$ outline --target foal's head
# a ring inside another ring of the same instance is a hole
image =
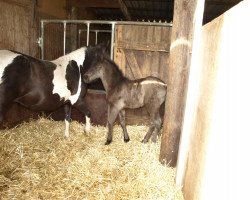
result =
[[[103,66],[103,61],[95,61],[91,66],[88,71],[84,74],[83,79],[85,83],[89,83],[99,78],[102,78],[103,70],[104,69]]]
[[[105,60],[107,60],[109,59],[107,53],[107,43],[106,45],[102,43],[93,47],[88,47],[86,55],[86,65],[84,74],[83,78],[84,82],[89,83],[95,80],[96,79],[101,78],[103,73],[103,67]]]
[[[108,47],[109,43],[100,43],[100,44],[93,46],[88,46],[86,51],[85,54],[85,58],[82,69],[83,75],[93,64],[93,63],[100,59],[102,57],[107,56],[106,52],[108,51]]]

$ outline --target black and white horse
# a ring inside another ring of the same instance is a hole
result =
[[[146,143],[153,134],[152,141],[155,142],[159,133],[162,123],[159,111],[162,104],[164,103],[167,91],[167,85],[162,81],[158,78],[150,76],[145,78],[134,80],[130,80],[124,76],[115,63],[105,56],[105,47],[101,50],[96,51],[96,58],[89,70],[84,74],[83,79],[86,83],[88,83],[98,78],[100,78],[106,91],[106,96],[108,104],[108,133],[107,140],[105,144],[109,144],[112,142],[112,138],[113,124],[118,114],[119,115],[120,123],[122,127],[124,136],[124,141],[127,142],[130,140],[126,129],[125,120],[125,113],[124,109],[127,108],[133,109],[145,106],[150,116],[151,123],[149,129],[142,142]]]
[[[90,48],[83,47],[57,59],[52,61],[40,60],[21,53],[7,50],[0,50],[0,121],[1,123],[12,102],[16,102],[32,110],[41,111],[52,111],[64,105],[65,115],[65,131],[64,135],[67,139],[69,136],[69,124],[71,112],[71,106],[73,106],[84,114],[86,118],[86,123],[85,130],[87,133],[90,129],[90,112],[85,108],[83,100],[87,90],[86,83],[83,82],[82,77],[95,56]]]

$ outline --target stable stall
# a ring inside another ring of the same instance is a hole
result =
[[[94,45],[103,41],[110,41],[110,56],[127,78],[136,79],[151,75],[158,77],[169,85],[165,104],[161,109],[161,116],[164,122],[161,136],[157,143],[141,144],[141,140],[146,133],[149,123],[148,112],[143,108],[132,110],[126,109],[126,120],[132,140],[127,144],[123,142],[121,128],[115,125],[114,142],[109,146],[104,145],[106,134],[107,110],[106,93],[99,85],[89,90],[84,101],[92,114],[91,121],[93,126],[89,134],[84,133],[85,119],[78,110],[72,110],[71,136],[69,141],[63,138],[64,121],[64,110],[60,109],[49,113],[32,111],[14,103],[0,126],[0,199],[158,199],[195,200],[218,199],[247,199],[248,164],[246,155],[249,150],[247,142],[249,103],[249,98],[247,94],[249,83],[249,67],[248,50],[250,33],[247,25],[250,18],[250,2],[237,0],[226,1],[220,0],[165,1],[139,0],[135,1],[125,0],[96,1],[57,0],[53,1],[41,0],[0,0],[0,48],[14,50],[41,59],[52,60],[68,53],[82,46]],[[159,20],[145,20],[146,16],[151,14]],[[160,21],[163,12],[166,21]],[[142,18],[137,17],[136,13],[140,13]],[[141,13],[136,9],[142,8]],[[118,8],[122,16],[117,12]]]

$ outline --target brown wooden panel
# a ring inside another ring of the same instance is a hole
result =
[[[35,42],[37,38],[38,27],[36,22],[33,18],[33,6],[32,8],[33,2],[30,0],[19,0],[21,1],[13,0],[8,1],[6,0],[0,0],[0,46],[1,49],[9,49],[21,52],[33,56],[37,56],[38,48]]]
[[[132,52],[134,51],[131,51],[125,50],[126,59],[128,64],[129,65],[127,65],[130,70],[133,77],[133,79],[135,79],[142,78],[143,76],[140,68],[138,64],[134,53]]]
[[[47,24],[45,27],[44,47],[44,59],[49,60],[53,60],[63,55],[63,24]]]
[[[119,24],[116,28],[114,59],[126,77],[132,79],[136,79],[148,76],[155,76],[161,79],[166,82],[167,69],[168,63],[171,34],[171,27],[148,26],[120,25]],[[128,124],[148,124],[149,120],[147,111],[143,108],[138,109],[130,110],[128,108],[126,111],[126,119]]]

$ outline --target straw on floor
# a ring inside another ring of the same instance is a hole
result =
[[[11,199],[25,200],[42,199],[77,199],[94,200],[103,199],[114,200],[125,199],[159,200],[164,199],[183,200],[181,189],[175,187],[174,183],[175,169],[161,165],[158,160],[160,142],[144,144],[140,142],[144,136],[147,130],[147,126],[127,126],[131,141],[128,143],[124,143],[120,126],[114,126],[114,134],[113,143],[108,146],[104,145],[107,131],[106,127],[94,126],[89,134],[84,133],[83,125],[74,121],[70,123],[70,140],[63,139],[64,122],[57,122],[47,119],[42,118],[36,121],[31,120],[29,123],[24,123],[15,128],[0,131],[0,200]]]

